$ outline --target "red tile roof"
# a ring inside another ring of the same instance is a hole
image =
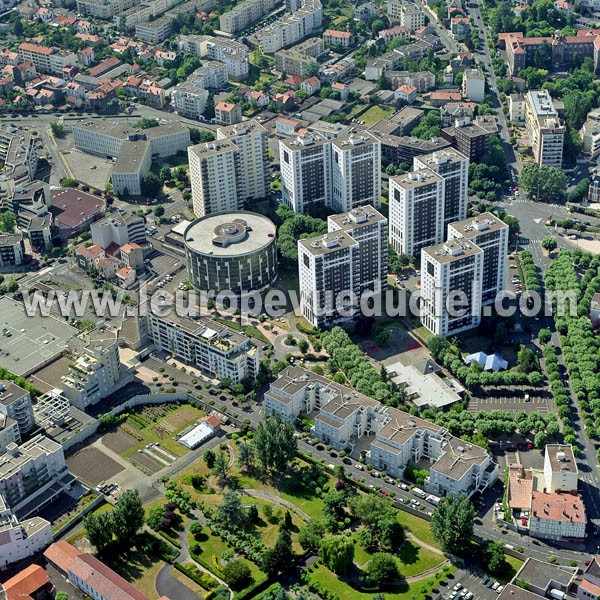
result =
[[[81,553],[78,550],[66,541],[62,540],[52,544],[44,553],[45,558],[51,563],[60,569],[61,571],[66,572],[72,560]]]
[[[26,598],[31,598],[33,594],[50,583],[50,578],[44,569],[38,565],[33,564],[21,571],[2,585],[6,594],[6,600],[14,600]]]
[[[99,246],[93,245],[88,247],[81,247],[76,250],[76,253],[83,256],[87,258],[91,258],[99,256],[104,254],[104,250]]]
[[[546,493],[533,492],[532,497],[532,515],[540,519],[547,519],[557,521],[586,522],[585,508],[580,497],[572,494]]]
[[[26,42],[23,43],[18,47],[22,50],[40,54],[44,54],[49,55],[53,53],[52,48],[47,47]]]
[[[220,110],[228,112],[232,111],[236,106],[237,105],[232,103],[226,102],[220,102],[216,105],[215,110]]]

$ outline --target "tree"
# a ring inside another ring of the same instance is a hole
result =
[[[546,236],[548,237],[544,237],[541,243],[542,247],[550,253],[556,250],[557,246],[558,246],[556,238],[552,236]]]
[[[17,19],[14,24],[13,28],[13,32],[15,36],[17,39],[22,37],[23,35],[23,30],[24,28],[23,23],[21,19]]]
[[[254,452],[253,447],[249,444],[241,442],[238,446],[238,458],[237,463],[238,467],[246,470],[250,470],[254,465]]]
[[[93,513],[89,513],[84,519],[84,527],[86,532],[86,536],[89,541],[96,549],[98,555],[102,556],[113,543],[114,521],[110,512],[105,512],[97,515]]]
[[[534,352],[529,348],[523,345],[521,345],[517,356],[519,365],[519,370],[524,373],[528,374],[537,370],[539,370],[539,364],[536,356]]]
[[[530,196],[534,197],[538,200],[547,200],[559,197],[565,194],[568,182],[567,178],[563,171],[557,168],[544,165],[540,166],[531,164],[524,167],[520,174],[519,181],[520,185]]]
[[[215,104],[214,95],[211,93],[209,93],[207,98],[203,115],[207,119],[211,119],[215,117]]]
[[[450,343],[445,337],[437,335],[429,338],[427,342],[427,348],[435,358],[439,358],[442,354],[444,352],[449,349]]]
[[[56,594],[55,599],[56,600],[69,600],[69,596],[66,592],[60,591]]]
[[[539,342],[544,345],[549,343],[551,339],[551,332],[548,328],[543,328],[539,330],[538,335]]]
[[[492,574],[497,575],[503,573],[507,566],[504,553],[503,544],[502,542],[496,542],[488,541],[484,544],[483,553],[484,561],[487,566],[488,571]]]
[[[147,129],[151,128],[158,127],[160,124],[158,120],[154,118],[142,117],[133,123],[133,127],[139,129]]]
[[[323,525],[320,521],[310,520],[298,531],[298,541],[304,550],[314,552],[318,551],[321,542],[325,533],[325,529]]]
[[[393,583],[399,576],[399,571],[397,563],[395,559],[391,554],[380,552],[373,555],[367,566],[366,571],[370,580],[374,583],[382,585],[387,585]]]
[[[7,233],[11,233],[14,231],[16,223],[16,219],[14,214],[7,210],[0,212],[0,231]]]
[[[241,559],[235,559],[233,560],[229,560],[222,571],[223,575],[223,578],[230,587],[235,591],[241,590],[247,587],[252,581],[252,575],[249,566]]]
[[[460,555],[466,555],[470,550],[471,539],[474,526],[475,510],[472,504],[464,494],[460,494],[455,499],[447,496],[441,499],[434,512],[431,523],[431,532],[444,551]]]
[[[156,531],[160,530],[164,519],[166,515],[166,511],[164,507],[155,507],[150,510],[148,516],[146,520],[147,525],[152,529]]]
[[[290,566],[293,558],[292,547],[292,540],[288,531],[284,529],[280,533],[274,547],[265,551],[263,555],[263,560],[262,565],[263,569],[270,577],[274,577],[287,570]]]
[[[294,429],[292,424],[288,422],[282,422],[279,417],[271,417],[260,423],[255,431],[253,442],[254,451],[259,467],[263,473],[277,476],[286,472],[289,464],[296,454],[297,448],[297,441],[294,435]]]
[[[209,449],[204,452],[203,457],[204,460],[209,470],[213,468],[215,462],[215,458],[216,456],[214,450],[210,449]]]
[[[141,191],[144,196],[149,197],[153,197],[157,196],[162,189],[162,183],[159,177],[154,173],[150,171],[143,177],[141,185]]]
[[[226,481],[229,470],[229,452],[223,449],[224,448],[219,448],[215,454],[215,458],[213,466],[211,469],[212,474],[219,478],[220,482]]]
[[[160,170],[159,175],[160,180],[164,183],[165,182],[171,179],[172,177],[171,169],[167,166],[163,166]]]
[[[189,128],[190,134],[190,140],[193,144],[206,143],[214,140],[215,136],[213,132],[209,130],[200,130],[196,128]]]
[[[156,217],[160,219],[163,215],[164,215],[165,211],[164,207],[161,205],[159,205],[154,208],[153,212]]]
[[[54,137],[59,138],[63,137],[64,133],[64,127],[61,123],[56,120],[54,120],[50,122],[50,126],[52,133]]]
[[[222,503],[217,506],[216,515],[219,520],[231,525],[241,525],[244,521],[246,516],[242,506],[240,495],[234,491],[228,491],[224,494]]]
[[[345,575],[349,573],[353,565],[354,553],[354,543],[352,539],[343,535],[337,535],[324,538],[322,542],[319,551],[320,558],[328,569],[337,575]]]
[[[144,521],[144,510],[138,490],[125,490],[116,504],[112,513],[114,526],[114,532],[118,542],[124,542],[131,543],[132,539],[143,525]]]
[[[300,351],[304,354],[308,351],[309,345],[308,341],[304,339],[300,339],[298,343],[298,347]]]
[[[390,338],[390,334],[388,330],[382,330],[382,331],[378,333],[375,337],[375,343],[379,346],[383,347],[387,346],[388,343]]]

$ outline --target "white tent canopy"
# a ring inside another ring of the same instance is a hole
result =
[[[508,368],[508,362],[500,355],[496,353],[489,355],[481,351],[467,356],[464,361],[467,365],[474,361],[481,366],[484,370],[496,372]]]

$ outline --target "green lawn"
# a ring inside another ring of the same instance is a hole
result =
[[[411,540],[406,540],[397,554],[397,560],[400,573],[406,577],[410,577],[431,569],[439,565],[445,560],[443,556],[420,546]],[[368,552],[357,542],[355,546],[355,563],[362,566],[369,561],[372,555]],[[356,541],[359,537],[354,533],[353,537]]]
[[[396,110],[392,107],[385,106],[374,106],[360,116],[360,119],[365,121],[365,126],[370,126],[381,120],[387,118]]]
[[[426,520],[409,513],[402,510],[398,510],[398,519],[401,524],[410,530],[415,537],[429,545],[439,548],[439,545],[434,538],[430,528],[430,523]]]
[[[350,586],[347,582],[340,579],[321,564],[311,574],[312,580],[329,591],[334,593],[342,600],[371,600],[375,595],[381,591],[385,596],[385,600],[424,600],[425,596],[438,586],[439,582],[433,578],[418,582],[412,585],[404,584],[391,586],[381,590],[360,591]],[[426,595],[422,592],[426,590]],[[451,570],[455,570],[453,566]]]
[[[259,331],[256,327],[249,325],[241,325],[237,321],[218,318],[213,319],[219,322],[224,325],[236,330],[241,331],[246,335],[254,338],[260,341],[265,344],[270,344],[269,340],[265,337],[263,333]]]

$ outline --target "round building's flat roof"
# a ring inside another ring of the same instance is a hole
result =
[[[225,257],[230,257],[248,254],[268,246],[275,241],[276,228],[272,221],[266,217],[257,213],[244,211],[232,211],[212,214],[193,221],[184,232],[184,242],[191,250],[202,254]]]

